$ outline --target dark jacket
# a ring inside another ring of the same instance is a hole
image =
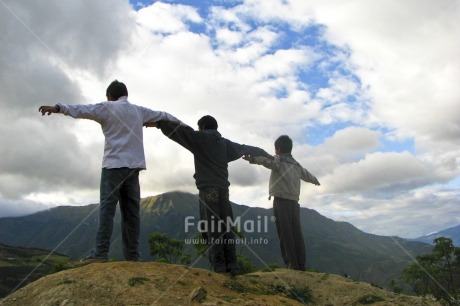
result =
[[[266,152],[259,148],[235,143],[222,137],[220,133],[216,130],[195,131],[191,127],[165,121],[161,121],[158,126],[167,137],[176,142],[194,154],[195,173],[194,176],[197,188],[199,189],[212,186],[223,188],[227,188],[230,184],[228,180],[228,163],[240,158],[244,155],[259,156],[271,156]]]

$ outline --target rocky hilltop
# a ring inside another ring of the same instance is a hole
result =
[[[418,297],[396,294],[390,292],[363,282],[358,282],[336,275],[323,273],[305,272],[281,269],[269,272],[259,272],[233,277],[214,273],[204,269],[151,262],[111,262],[107,263],[96,263],[46,276],[22,288],[0,301],[0,305],[58,305],[62,306],[79,305],[242,305],[358,305],[362,304],[383,305],[442,305],[437,302]]]

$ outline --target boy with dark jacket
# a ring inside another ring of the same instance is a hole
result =
[[[235,236],[229,224],[233,224],[233,214],[229,199],[228,163],[238,159],[244,155],[263,156],[271,156],[260,148],[235,143],[222,137],[217,130],[218,126],[217,121],[209,115],[201,118],[198,122],[198,132],[189,127],[171,122],[163,121],[148,126],[155,126],[161,129],[162,133],[188,150],[194,155],[195,172],[194,177],[199,192],[200,206],[200,217],[206,224],[203,235],[209,246],[209,259],[215,272],[237,274],[237,267],[235,242]]]
[[[292,147],[292,140],[286,135],[281,135],[275,142],[275,156],[244,156],[243,158],[253,164],[257,164],[262,165],[271,170],[269,185],[269,195],[274,197],[273,206],[273,212],[276,219],[276,226],[278,235],[280,242],[280,247],[283,259],[287,267],[296,270],[305,270],[306,257],[305,252],[305,246],[301,230],[300,219],[300,206],[298,203],[300,192],[300,180],[306,181],[318,186],[320,185],[317,179],[299,164],[291,155]]]

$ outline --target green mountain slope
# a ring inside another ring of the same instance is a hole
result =
[[[49,273],[53,264],[62,261],[68,260],[67,256],[47,251],[48,250],[14,247],[0,244],[0,298],[10,294],[15,289],[26,285]]]
[[[371,282],[385,286],[388,280],[399,277],[403,268],[417,255],[430,253],[432,246],[421,242],[409,241],[395,237],[387,237],[368,234],[361,231],[349,223],[333,221],[310,209],[301,208],[301,221],[307,252],[307,267],[318,271],[342,275],[347,274],[355,280]],[[36,247],[53,250],[76,259],[85,257],[93,246],[97,225],[98,210],[96,204],[85,206],[64,206],[21,217],[0,219],[0,243],[25,247]],[[192,194],[179,192],[172,192],[143,199],[141,203],[141,230],[140,245],[142,260],[151,261],[148,249],[148,235],[155,231],[167,233],[170,237],[180,239],[191,239],[197,235],[198,209],[198,197]],[[247,245],[238,245],[237,250],[247,256],[257,267],[263,267],[267,264],[276,263],[283,268],[275,225],[271,219],[272,211],[268,209],[233,204],[234,216],[240,218],[238,226],[243,230]],[[117,213],[112,240],[110,257],[122,260],[120,228],[119,223],[121,216]],[[208,267],[207,259],[200,259],[195,262],[192,258],[195,267]],[[195,255],[193,245],[189,244],[185,249],[194,257]]]

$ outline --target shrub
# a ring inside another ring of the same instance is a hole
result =
[[[293,285],[288,289],[287,293],[287,297],[298,301],[304,304],[308,304],[313,302],[313,296],[311,291],[310,288],[305,285]]]
[[[49,273],[49,274],[53,274],[70,268],[68,264],[68,261],[64,260],[61,260],[54,264],[53,264],[51,269]]]
[[[240,254],[237,255],[238,273],[239,275],[251,273],[256,272],[257,270],[256,266],[246,257]]]
[[[377,302],[384,301],[384,298],[376,295],[370,294],[368,294],[361,297],[361,298],[356,301],[356,303],[361,304],[372,304]]]

